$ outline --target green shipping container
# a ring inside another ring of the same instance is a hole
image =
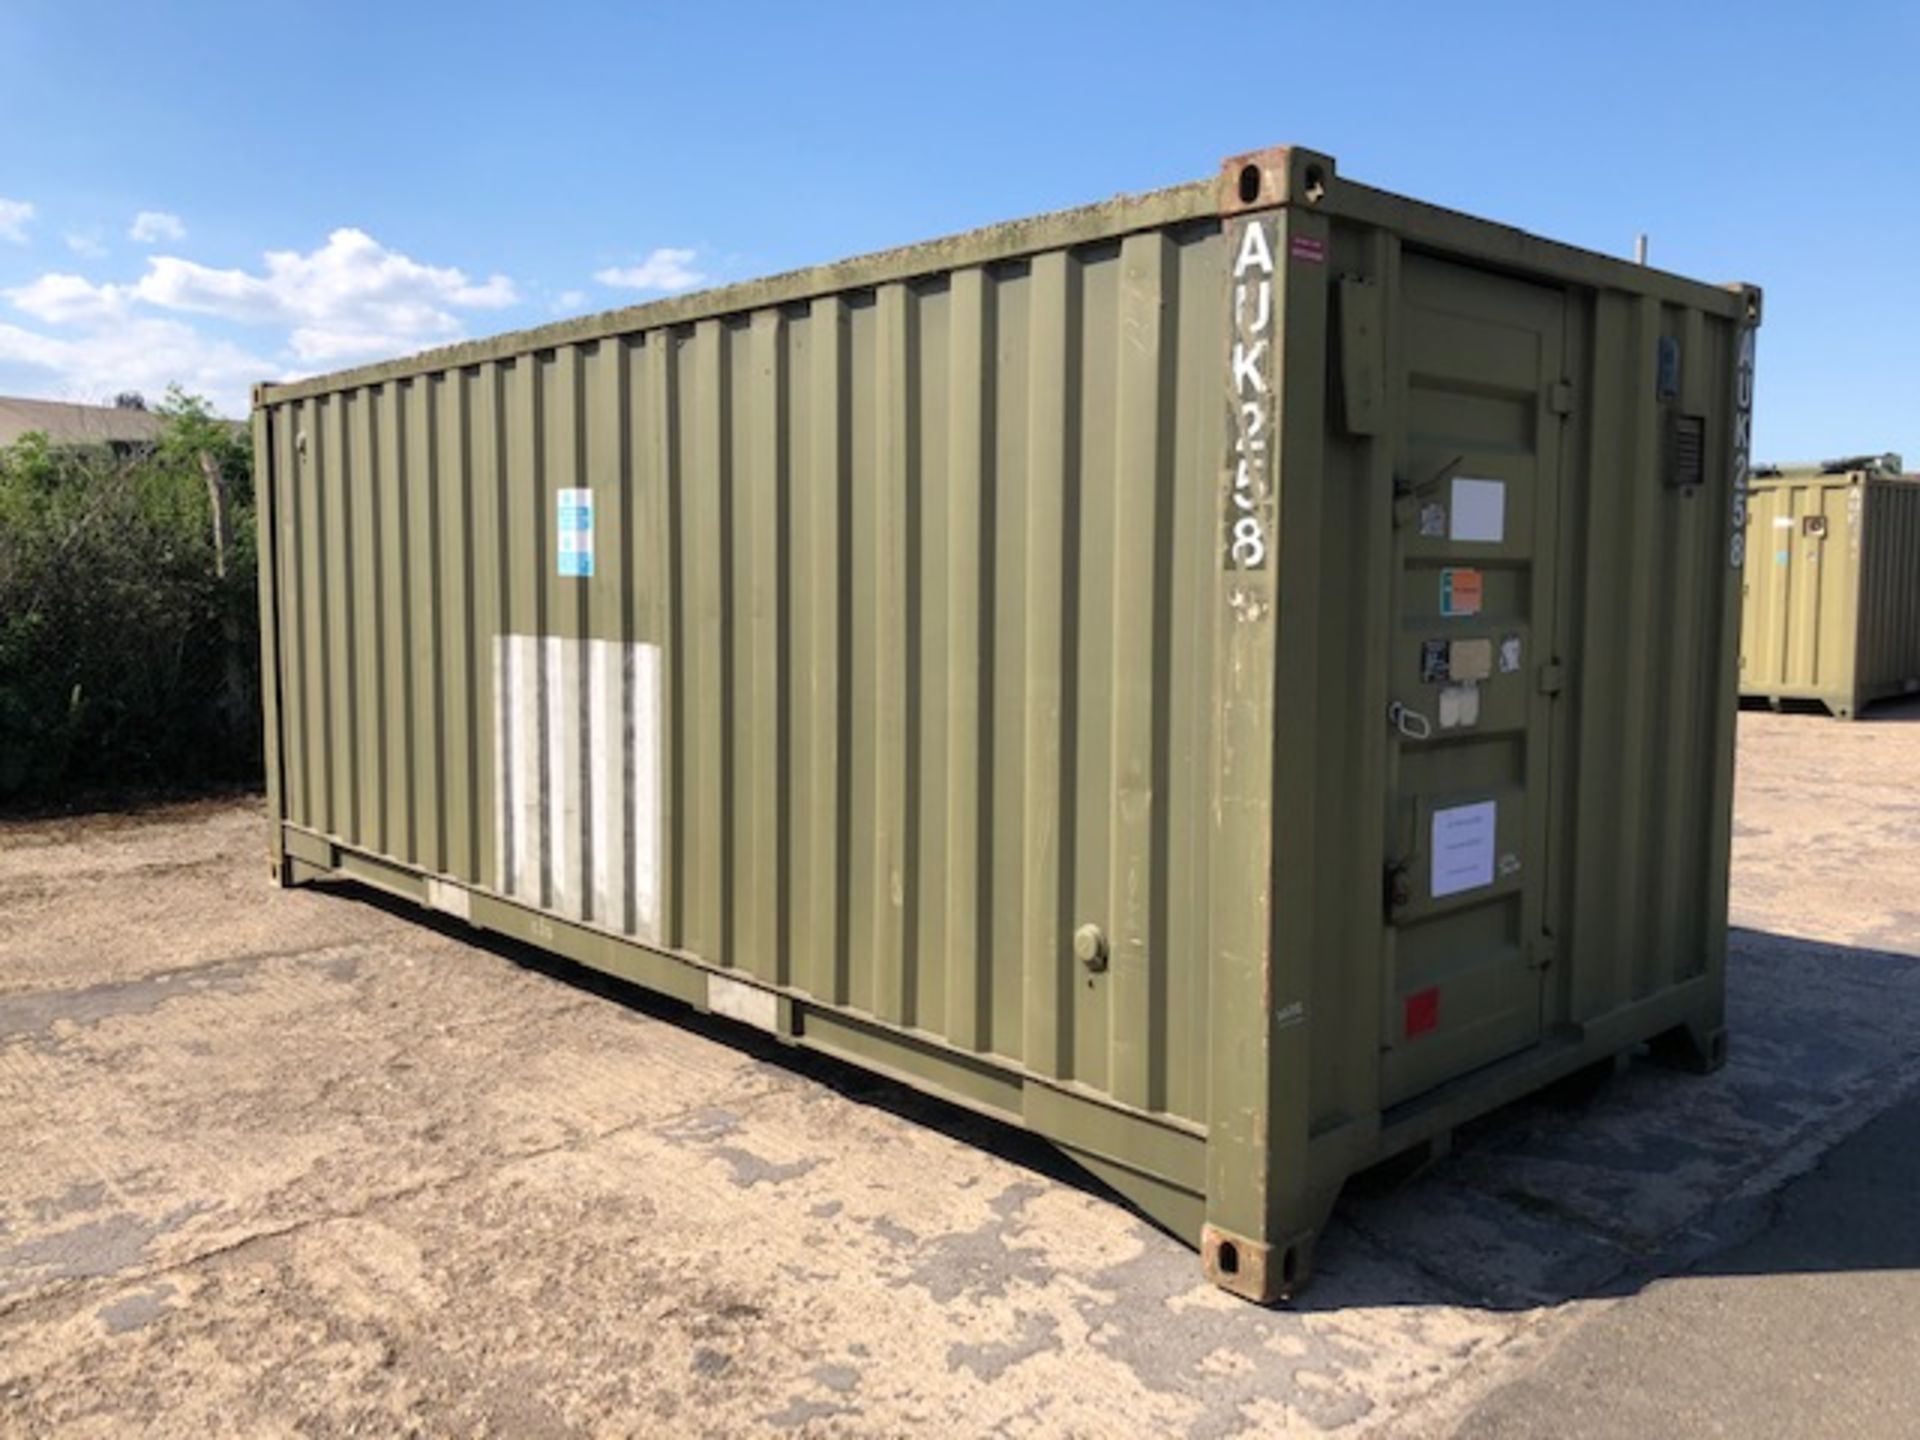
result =
[[[1652,1038],[1709,1066],[1720,1059],[1740,564],[1757,290],[1709,287],[1365,187],[1310,150],[1277,148],[1231,159],[1213,179],[259,392],[256,413],[274,869],[284,883],[347,876],[861,1065],[1044,1135],[1201,1253],[1218,1284],[1262,1300],[1294,1290],[1344,1179],[1550,1080]]]
[[[1888,455],[1797,467],[1770,467],[1755,473],[1751,487],[1742,627],[1741,695],[1778,705],[1791,700],[1816,701],[1837,717],[1852,718],[1873,701],[1920,692],[1920,476],[1902,476],[1899,456]]]

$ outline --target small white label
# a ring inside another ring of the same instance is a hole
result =
[[[1502,673],[1509,674],[1518,672],[1522,664],[1522,641],[1519,635],[1509,635],[1502,639],[1499,652],[1499,668]]]
[[[592,490],[583,488],[558,489],[556,525],[558,574],[564,578],[591,578],[594,573],[594,512]]]
[[[1480,713],[1480,692],[1477,683],[1464,683],[1445,687],[1438,694],[1438,722],[1441,729],[1446,730],[1472,727],[1478,724]]]
[[[707,1001],[711,1013],[734,1019],[770,1033],[778,1033],[778,997],[774,992],[714,973],[707,975]]]
[[[1501,543],[1504,538],[1504,507],[1506,484],[1500,481],[1456,477],[1452,482],[1450,539],[1458,542]]]
[[[1446,507],[1436,502],[1428,502],[1421,507],[1420,516],[1420,535],[1424,538],[1444,538],[1447,533],[1447,516]]]
[[[1436,899],[1492,884],[1494,876],[1498,802],[1488,801],[1436,810],[1432,816],[1431,837],[1432,851],[1430,893]]]

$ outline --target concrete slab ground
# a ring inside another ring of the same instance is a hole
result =
[[[1816,1168],[1769,1199],[1751,1237],[1708,1257],[1679,1276],[1655,1281],[1630,1304],[1615,1304],[1571,1332],[1536,1365],[1474,1409],[1461,1432],[1496,1440],[1552,1434],[1635,1440],[1650,1434],[1790,1438],[1815,1434],[1904,1440],[1920,1433],[1920,1358],[1915,1318],[1920,1315],[1920,1091],[1914,1091],[1822,1157]]]
[[[1920,1082],[1920,709],[1895,707],[1851,725],[1806,716],[1743,715],[1729,1067],[1702,1080],[1638,1064],[1594,1093],[1541,1096],[1474,1125],[1440,1165],[1354,1186],[1322,1248],[1320,1279],[1297,1307],[1263,1312],[1206,1287],[1193,1255],[1104,1197],[1031,1141],[850,1071],[350,890],[277,892],[265,884],[257,803],[0,827],[0,1429],[7,1435],[492,1435],[973,1434],[1518,1433],[1590,1390],[1624,1389],[1681,1434],[1723,1411],[1678,1408],[1752,1373],[1841,1375],[1842,1345],[1886,1382],[1859,1399],[1881,1410],[1905,1402],[1888,1347],[1917,1262],[1899,1242],[1815,1251],[1798,1231],[1898,1208],[1902,1179],[1847,1168],[1900,1138],[1862,1129]],[[1860,1418],[1815,1377],[1777,1391],[1777,1412],[1806,1434]],[[1719,1324],[1755,1356],[1752,1372],[1703,1360]],[[1696,1364],[1652,1337],[1704,1336]]]

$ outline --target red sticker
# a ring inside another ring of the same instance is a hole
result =
[[[1326,254],[1325,242],[1315,237],[1304,235],[1296,235],[1291,239],[1289,249],[1293,259],[1316,264],[1324,262]]]
[[[1439,1023],[1439,990],[1437,986],[1409,995],[1405,1001],[1405,1035],[1410,1039],[1436,1030]]]

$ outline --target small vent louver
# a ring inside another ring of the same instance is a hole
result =
[[[1701,485],[1705,477],[1705,416],[1673,413],[1668,425],[1662,478],[1669,487],[1691,488]]]

